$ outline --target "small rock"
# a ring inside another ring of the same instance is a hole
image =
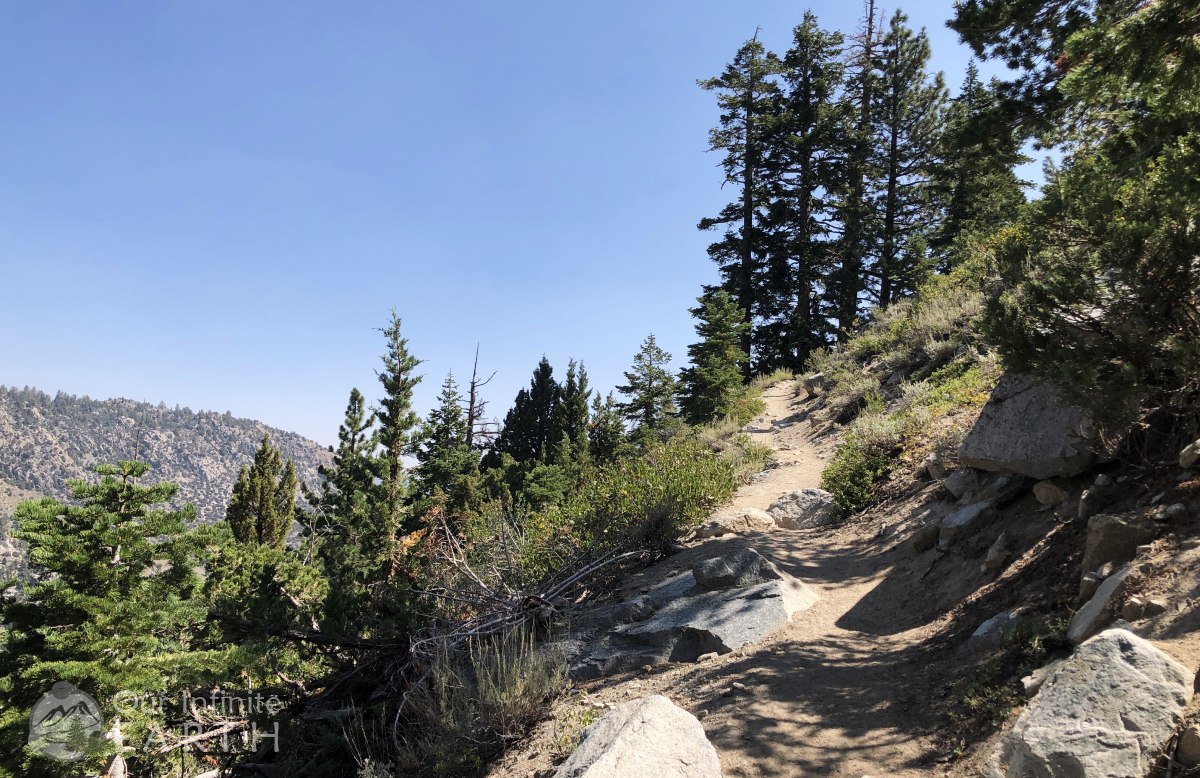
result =
[[[997,538],[988,550],[983,563],[981,567],[981,571],[993,575],[1003,569],[1006,565],[1010,555],[1008,538],[1006,532],[1002,532]]]
[[[695,662],[700,663],[706,662],[717,659],[720,655],[716,652],[709,652],[699,655]]]
[[[1197,440],[1181,450],[1179,457],[1179,463],[1181,467],[1189,469],[1197,465],[1200,460],[1200,440]]]
[[[1200,766],[1200,725],[1193,724],[1183,730],[1179,737],[1175,758],[1185,770],[1190,770]]]
[[[1077,510],[1078,520],[1085,521],[1100,513],[1103,509],[1110,505],[1120,492],[1116,487],[1110,484],[1097,484],[1086,490],[1081,494]]]
[[[1168,610],[1168,605],[1166,601],[1160,598],[1154,598],[1145,601],[1143,608],[1144,617],[1149,618],[1163,614]]]
[[[1124,604],[1121,609],[1121,618],[1129,622],[1137,621],[1145,617],[1145,605],[1140,598],[1134,597],[1130,597]]]
[[[1160,503],[1164,498],[1166,494],[1165,492],[1159,492],[1151,498],[1149,505],[1156,505]]]
[[[734,682],[731,684],[731,688],[736,691],[746,691],[746,685],[740,682]]]
[[[821,489],[806,488],[787,493],[779,498],[767,508],[767,512],[779,526],[788,529],[801,529],[824,526],[832,523],[834,519],[834,495]]]
[[[982,477],[980,473],[972,468],[960,467],[947,476],[942,483],[943,488],[958,500],[964,500],[973,492],[979,488],[982,482]]]
[[[931,480],[940,481],[946,477],[946,471],[943,459],[937,452],[932,452],[926,456],[924,463],[924,467]]]
[[[1031,674],[1021,678],[1022,689],[1026,699],[1032,699],[1042,687],[1047,679],[1064,661],[1060,659],[1054,661],[1035,670]]]
[[[1005,636],[1017,626],[1021,617],[1018,610],[1001,612],[983,623],[973,632],[969,640],[969,645],[977,648],[997,646],[1001,644]]]
[[[748,586],[772,580],[779,580],[783,577],[776,568],[753,549],[747,548],[731,554],[697,562],[692,567],[692,572],[697,585],[704,589],[709,590]]]
[[[1097,632],[1111,620],[1115,602],[1121,594],[1125,581],[1134,572],[1133,568],[1126,566],[1116,573],[1105,578],[1093,596],[1073,615],[1068,627],[1067,638],[1073,644],[1078,645]]]
[[[1099,514],[1089,519],[1081,575],[1097,569],[1106,562],[1123,564],[1135,558],[1138,547],[1152,541],[1158,532],[1152,520],[1137,514]]]
[[[1081,602],[1085,602],[1093,597],[1105,577],[1096,571],[1087,574],[1081,579],[1078,598]]]
[[[1158,521],[1177,521],[1187,517],[1188,513],[1187,506],[1181,503],[1175,503],[1156,510],[1153,518]]]
[[[808,397],[811,398],[821,394],[824,388],[824,377],[823,373],[816,373],[804,378],[803,383],[804,388]]]
[[[938,543],[939,548],[945,549],[954,543],[957,539],[970,533],[979,522],[989,515],[993,504],[988,501],[968,505],[953,512],[942,519]]]
[[[935,521],[931,521],[918,527],[913,533],[911,542],[916,553],[918,554],[933,548],[937,545],[941,530],[940,522]]]
[[[1110,475],[1101,473],[1097,475],[1094,481],[1094,486],[1102,487],[1113,485],[1113,480]]]
[[[1056,505],[1060,504],[1068,499],[1069,493],[1058,479],[1046,479],[1036,483],[1033,488],[1033,493],[1038,502],[1043,505]]]
[[[555,778],[619,778],[635,773],[660,778],[719,778],[722,773],[718,756],[697,719],[662,696],[656,695],[635,700],[619,706],[585,729],[577,748],[555,774]]]
[[[696,538],[703,539],[720,536],[726,534],[745,534],[751,532],[764,532],[772,530],[778,526],[774,518],[764,511],[756,508],[743,508],[716,514],[696,530]]]
[[[702,720],[706,718],[710,715],[710,711],[707,709],[701,709],[696,715],[698,719]]]

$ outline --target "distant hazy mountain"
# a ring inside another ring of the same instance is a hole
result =
[[[69,496],[65,483],[72,478],[94,478],[94,465],[136,458],[151,464],[150,479],[173,481],[180,486],[179,502],[195,503],[202,521],[208,523],[223,518],[228,498],[240,467],[250,463],[265,431],[286,456],[294,460],[299,478],[314,488],[318,481],[317,466],[330,460],[328,450],[302,436],[231,415],[142,403],[124,399],[98,400],[61,393],[51,396],[36,389],[0,388],[0,516],[8,516],[16,501],[32,495]],[[6,527],[0,522],[0,541]]]

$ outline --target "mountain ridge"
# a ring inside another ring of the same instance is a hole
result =
[[[150,479],[172,481],[181,488],[175,502],[195,504],[201,522],[210,523],[223,518],[229,495],[241,466],[249,464],[264,434],[269,434],[274,445],[294,461],[299,478],[313,488],[319,483],[318,466],[330,462],[329,449],[298,434],[230,414],[140,402],[124,398],[100,400],[58,392],[54,396],[35,388],[0,387],[0,516],[9,516],[16,502],[33,494],[69,498],[68,480],[94,478],[94,466],[124,459],[139,459],[151,465]]]

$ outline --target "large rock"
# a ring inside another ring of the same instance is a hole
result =
[[[727,510],[716,514],[696,530],[696,537],[701,539],[717,537],[727,534],[745,534],[751,532],[766,532],[774,529],[778,526],[776,520],[766,512],[756,508],[742,508]]]
[[[628,778],[632,776],[652,776],[656,778],[718,778],[722,775],[719,760],[700,723],[696,718],[660,694],[622,703],[584,730],[578,747],[556,773],[554,778]]]
[[[1153,541],[1158,531],[1151,518],[1132,513],[1118,515],[1098,514],[1088,520],[1085,548],[1080,572],[1081,576],[1097,570],[1107,562],[1121,565],[1134,559],[1138,547]]]
[[[682,572],[644,591],[632,600],[582,612],[573,618],[565,646],[574,680],[590,680],[669,661],[692,662],[705,653],[724,654],[765,637],[786,624],[793,614],[810,606],[818,599],[810,588],[767,563],[759,565],[746,564],[744,570],[757,567],[758,584],[707,590],[697,580],[715,584],[722,567],[739,567],[740,554],[732,554],[711,565],[712,579],[707,572]]]
[[[724,654],[766,637],[786,624],[794,613],[811,606],[817,599],[812,590],[796,580],[784,578],[750,586],[716,590],[679,598],[667,604],[644,622],[615,628],[612,634],[624,642],[654,650],[666,661],[693,662],[702,654],[713,652]]]
[[[1002,741],[989,764],[989,774],[1006,778],[1141,778],[1153,767],[1154,759],[1170,737],[1192,695],[1193,674],[1182,665],[1146,641],[1126,631],[1113,628],[1080,645],[1070,658],[1057,667]]]
[[[693,575],[698,586],[707,590],[747,586],[783,578],[780,572],[767,560],[750,547],[730,554],[698,562],[692,566]]]
[[[961,463],[980,469],[1019,474],[1038,479],[1074,476],[1086,470],[1096,462],[1096,432],[1082,410],[1064,401],[1052,386],[1024,376],[1006,375],[1001,378],[975,424],[959,449]]]
[[[834,521],[834,498],[832,494],[820,489],[806,488],[785,494],[769,506],[767,511],[782,528],[789,529],[803,529],[828,525]]]
[[[1067,636],[1071,643],[1079,644],[1108,624],[1114,617],[1117,605],[1124,592],[1125,580],[1134,573],[1133,567],[1125,567],[1104,579],[1089,600],[1074,614],[1069,622]]]

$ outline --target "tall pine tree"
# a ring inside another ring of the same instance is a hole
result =
[[[849,118],[845,105],[838,97],[845,69],[841,59],[843,35],[822,31],[814,14],[806,11],[803,22],[793,30],[793,42],[782,62],[785,94],[767,153],[771,201],[767,227],[768,259],[759,290],[761,322],[754,368],[759,373],[781,368],[801,371],[811,352],[828,344],[830,329],[823,301],[825,281],[835,263],[830,239],[834,228],[833,197],[843,171]]]
[[[721,112],[719,126],[710,131],[710,150],[725,152],[722,164],[726,183],[737,187],[738,200],[725,206],[717,216],[703,219],[698,225],[701,230],[724,229],[723,238],[709,246],[708,253],[718,266],[722,277],[721,288],[725,289],[742,311],[746,326],[742,333],[742,349],[749,354],[756,354],[754,322],[762,307],[756,288],[768,254],[768,240],[764,224],[770,200],[769,180],[773,174],[769,167],[768,148],[780,108],[780,90],[777,78],[781,65],[777,56],[767,51],[756,38],[745,43],[721,75],[699,82],[703,89],[717,92]],[[744,368],[745,377],[751,376],[751,368],[748,362]]]
[[[402,336],[400,319],[393,309],[389,325],[382,329],[386,342],[386,349],[382,358],[384,369],[377,375],[384,391],[375,414],[379,424],[378,439],[380,446],[379,464],[381,521],[385,530],[394,535],[404,528],[415,529],[412,518],[408,516],[405,507],[408,497],[407,480],[403,460],[404,454],[409,450],[414,432],[420,420],[412,407],[412,394],[415,387],[423,378],[414,372],[421,362],[409,353],[407,340]]]
[[[932,231],[936,217],[930,185],[948,96],[940,73],[930,77],[926,71],[931,50],[924,30],[914,33],[902,12],[896,11],[879,46],[875,48],[877,84],[872,93],[872,141],[877,177],[874,194],[878,240],[872,271],[875,283],[875,301],[883,308],[914,292],[927,268],[923,243]]]
[[[973,60],[968,66],[960,94],[950,103],[939,145],[937,163],[932,169],[933,195],[941,212],[938,224],[929,242],[940,271],[946,272],[961,261],[964,247],[1016,219],[1020,207],[1025,201],[1022,184],[1014,168],[1028,159],[1021,152],[1021,143],[1014,130],[1005,125],[996,81],[991,86],[981,83],[976,65]]]

